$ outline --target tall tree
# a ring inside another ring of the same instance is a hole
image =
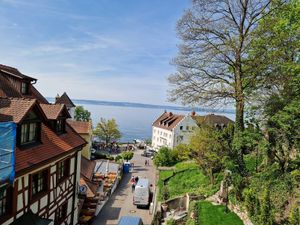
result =
[[[235,132],[235,139],[238,140],[244,128],[244,110],[247,97],[245,93],[253,87],[253,82],[249,74],[250,69],[247,55],[247,51],[253,38],[253,33],[259,21],[269,10],[270,0],[193,0],[192,7],[186,11],[177,26],[179,36],[183,42],[180,46],[178,56],[173,60],[177,68],[177,72],[169,77],[169,81],[172,87],[170,94],[170,99],[174,101],[179,100],[184,104],[203,104],[220,105],[220,103],[230,104],[234,103],[236,109]],[[241,146],[236,145],[239,157],[238,164],[243,168],[243,159]]]
[[[299,107],[300,101],[300,60],[299,56],[300,40],[300,2],[297,0],[290,0],[284,4],[280,1],[273,1],[271,5],[272,11],[266,16],[261,21],[258,28],[254,34],[258,37],[253,41],[249,56],[250,59],[255,59],[255,64],[252,65],[252,72],[258,82],[256,93],[257,98],[253,101],[257,106],[258,114],[262,115],[262,120],[266,129],[269,145],[268,153],[269,163],[277,162],[284,173],[287,168],[289,163],[295,155],[297,149],[300,153],[300,147],[298,139],[299,135],[300,113]]]
[[[101,140],[105,141],[106,145],[110,143],[113,140],[117,140],[121,138],[121,132],[120,132],[117,124],[115,119],[105,120],[107,119],[101,118],[100,117],[100,121],[93,132],[94,135],[99,137]]]
[[[87,110],[82,107],[84,106],[76,106],[75,111],[75,112],[74,116],[75,120],[80,121],[87,121],[91,120],[91,113]]]

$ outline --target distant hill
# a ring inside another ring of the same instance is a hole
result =
[[[218,113],[222,113],[235,114],[235,113],[234,109],[219,109],[205,108],[193,107],[195,108],[179,106],[159,105],[141,103],[123,102],[104,101],[100,100],[92,100],[76,99],[72,99],[72,101],[76,104],[87,104],[96,105],[117,106],[122,107],[143,108],[150,108],[167,110],[171,110],[192,111],[192,110],[204,112],[208,112],[212,113],[213,112]],[[54,102],[54,98],[47,97],[48,102]]]

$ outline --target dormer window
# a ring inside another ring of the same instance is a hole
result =
[[[25,82],[22,82],[21,87],[21,93],[25,95],[29,94],[29,83]]]
[[[31,144],[38,142],[40,137],[40,122],[38,118],[35,113],[31,112],[30,112],[24,121],[21,125],[20,130],[20,145],[24,145]]]
[[[31,123],[28,123],[22,124],[21,129],[21,145],[25,144],[34,143],[37,141],[37,130],[38,124],[35,122]]]
[[[63,117],[62,119],[58,119],[56,125],[56,131],[58,134],[65,133],[65,120]]]

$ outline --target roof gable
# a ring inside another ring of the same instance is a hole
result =
[[[12,121],[18,124],[22,122],[22,121],[31,110],[34,109],[38,111],[43,120],[45,120],[45,115],[39,105],[35,99],[12,98],[0,98],[0,121],[3,122]]]
[[[47,118],[47,119],[52,120],[57,120],[58,118],[58,117],[62,116],[67,118],[71,118],[71,117],[65,105],[61,104],[40,104],[41,107]]]
[[[63,94],[63,95],[56,99],[55,104],[65,104],[68,108],[72,107],[76,107],[75,105],[66,93],[65,91]]]

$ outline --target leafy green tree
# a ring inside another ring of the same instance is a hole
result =
[[[191,138],[190,140],[191,156],[195,159],[197,163],[200,167],[211,179],[212,184],[214,180],[214,173],[219,171],[222,167],[222,160],[226,153],[222,141],[220,137],[219,131],[217,131],[210,127],[205,127],[203,126],[197,130]]]
[[[117,140],[121,138],[121,134],[119,130],[118,126],[115,119],[105,120],[107,119],[101,118],[100,117],[100,121],[93,132],[94,135],[98,137],[102,140],[105,141],[106,145],[110,143],[111,143],[112,140]]]
[[[155,154],[154,160],[154,164],[157,166],[172,166],[176,164],[179,160],[177,154],[173,150],[166,147],[162,147],[162,149],[161,147],[156,155]]]
[[[127,162],[133,158],[134,154],[134,152],[130,151],[123,151],[121,154],[122,158],[127,161]]]
[[[85,110],[83,106],[76,106],[75,110],[74,117],[76,121],[90,121],[91,119],[91,113],[87,110]]]
[[[299,111],[298,106],[300,102],[300,60],[299,56],[300,36],[300,26],[299,22],[300,18],[300,2],[296,0],[284,1],[276,0],[269,6],[273,9],[260,22],[258,28],[255,33],[256,39],[253,40],[251,48],[248,53],[251,62],[255,62],[251,67],[252,79],[256,84],[256,93],[254,102],[257,115],[261,115],[263,125],[266,129],[267,139],[269,143],[267,152],[268,160],[270,164],[277,162],[282,172],[286,171],[292,159],[291,156],[295,155],[295,150],[299,151],[298,137],[299,115]]]
[[[172,151],[173,151],[175,156],[177,155],[179,161],[183,161],[191,159],[190,158],[191,151],[189,145],[185,144],[180,144],[176,146]]]

